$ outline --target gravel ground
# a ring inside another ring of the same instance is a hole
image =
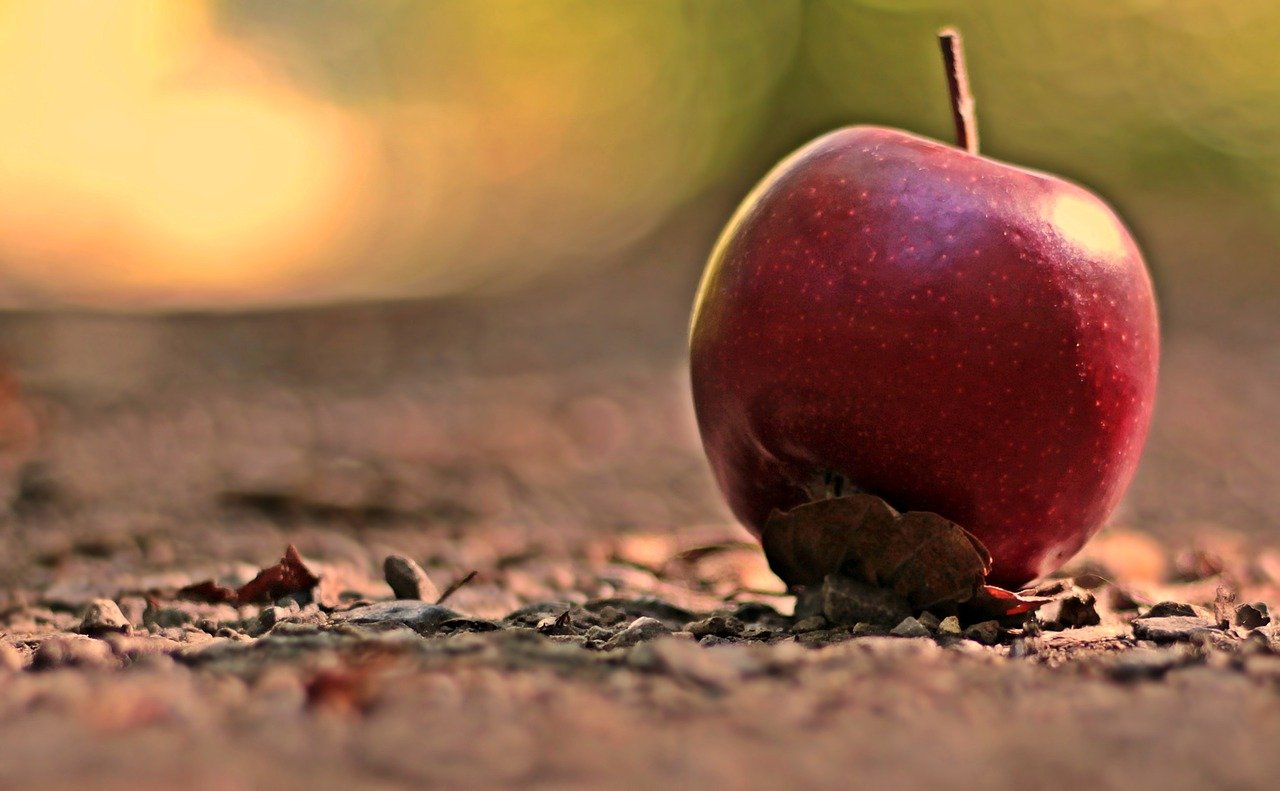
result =
[[[1170,328],[1157,423],[1142,472],[1116,524],[1043,591],[1054,599],[1034,620],[974,625],[919,614],[906,624],[856,620],[832,580],[801,613],[712,491],[691,423],[680,353],[686,283],[638,270],[556,302],[545,294],[488,301],[340,308],[270,316],[139,318],[8,316],[3,349],[26,383],[33,436],[0,437],[0,457],[20,492],[0,531],[0,787],[188,788],[592,786],[814,787],[847,784],[922,787],[1272,788],[1280,763],[1280,642],[1264,603],[1280,604],[1280,429],[1271,402],[1280,385],[1277,326],[1250,314]],[[183,588],[209,579],[234,590],[274,563],[291,543],[320,582],[214,604]]]

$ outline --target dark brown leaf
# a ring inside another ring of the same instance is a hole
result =
[[[803,504],[787,512],[775,511],[767,521],[761,541],[772,570],[790,586],[816,586],[829,574],[843,575],[892,591],[905,598],[916,611],[980,599],[983,611],[1003,616],[1032,611],[1045,602],[1038,597],[1025,597],[984,584],[991,567],[991,556],[983,544],[960,526],[936,514],[924,512],[899,513],[877,496],[860,493]]]
[[[206,580],[183,587],[176,592],[177,598],[190,601],[209,603],[233,603],[236,598],[236,592],[229,588],[219,585],[214,580]]]
[[[280,562],[263,570],[251,580],[236,591],[235,597],[236,603],[241,604],[270,602],[293,594],[311,591],[319,582],[319,578],[306,567],[295,547],[290,544]]]

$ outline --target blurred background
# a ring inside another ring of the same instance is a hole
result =
[[[652,0],[642,3],[589,0],[187,0],[11,0],[0,5],[0,349],[26,392],[3,442],[20,504],[6,531],[26,552],[55,566],[87,542],[105,559],[260,555],[264,530],[305,535],[313,551],[365,560],[392,539],[438,555],[441,535],[507,529],[512,547],[593,530],[675,532],[728,522],[700,455],[688,405],[683,343],[693,288],[713,239],[741,196],[776,160],[815,135],[841,125],[877,122],[948,140],[952,128],[934,31],[949,23],[964,31],[985,154],[1089,184],[1117,206],[1146,248],[1162,302],[1167,344],[1157,423],[1138,483],[1118,520],[1164,537],[1185,538],[1221,528],[1259,537],[1280,535],[1280,324],[1275,317],[1280,241],[1280,5],[1199,0],[975,0]]]

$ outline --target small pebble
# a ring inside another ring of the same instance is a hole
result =
[[[672,630],[667,627],[661,622],[651,617],[643,616],[637,618],[623,630],[615,635],[604,646],[609,649],[627,647],[661,636],[670,634]]]
[[[1060,626],[1067,628],[1076,628],[1099,625],[1102,620],[1096,609],[1096,598],[1093,593],[1083,590],[1078,590],[1060,600],[1057,621]]]
[[[1142,617],[1147,618],[1156,618],[1174,616],[1181,616],[1194,617],[1198,615],[1195,610],[1190,604],[1168,601],[1164,601],[1152,606]]]
[[[264,607],[255,619],[249,622],[247,629],[250,636],[257,637],[269,631],[278,623],[282,622],[290,614],[288,610],[274,605]]]
[[[827,629],[829,625],[825,617],[818,615],[817,615],[798,620],[791,628],[792,632],[798,634],[808,633]]]
[[[1146,617],[1133,621],[1133,633],[1137,640],[1149,640],[1160,643],[1190,640],[1201,635],[1209,635],[1217,631],[1216,624],[1206,619],[1189,616],[1167,616],[1163,617]]]
[[[1000,635],[1000,629],[998,621],[990,620],[971,625],[963,633],[964,637],[984,645],[994,645],[999,641]]]
[[[961,626],[957,616],[952,615],[941,620],[937,628],[938,633],[942,635],[947,635],[958,636],[962,634]]]
[[[386,557],[384,564],[384,578],[397,600],[418,600],[434,602],[441,596],[439,590],[419,564],[410,558],[394,554]]]
[[[109,633],[128,633],[131,629],[131,625],[114,601],[105,598],[92,600],[85,610],[79,628],[80,633],[91,636],[98,636]]]
[[[928,628],[916,618],[908,616],[890,631],[891,635],[899,637],[927,637],[931,634]]]
[[[697,638],[712,635],[727,637],[739,636],[743,633],[745,626],[741,620],[733,616],[715,615],[690,623],[685,628]]]
[[[917,620],[929,630],[932,632],[937,630],[941,623],[937,616],[930,612],[926,611],[919,616]]]

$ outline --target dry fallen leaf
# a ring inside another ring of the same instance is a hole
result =
[[[960,526],[936,514],[924,512],[898,513],[880,498],[862,493],[818,500],[784,512],[775,510],[766,522],[762,541],[771,569],[791,587],[819,585],[827,574],[842,574],[896,592],[918,610],[968,603],[983,612],[1003,616],[1027,613],[1049,600],[1038,597],[1025,597],[984,584],[993,562],[984,544]]]
[[[292,594],[310,591],[318,584],[319,578],[306,567],[295,547],[290,544],[280,562],[273,566],[263,570],[251,580],[236,591],[236,599],[239,604],[270,602]]]
[[[247,604],[271,602],[289,595],[311,591],[321,580],[306,567],[295,547],[290,543],[281,560],[276,564],[261,571],[250,581],[234,591],[211,580],[207,580],[183,587],[177,593],[177,597],[188,600],[215,603]]]
[[[234,603],[236,596],[235,591],[227,587],[219,585],[214,580],[206,580],[180,588],[176,594],[178,599],[208,603]]]

